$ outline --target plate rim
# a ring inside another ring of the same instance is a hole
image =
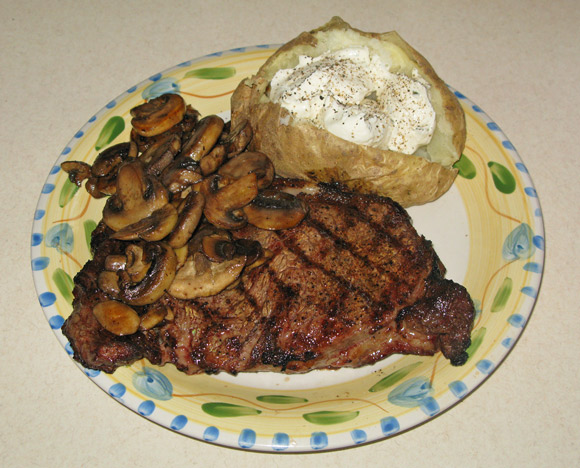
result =
[[[542,272],[535,278],[536,296],[528,308],[526,320],[512,343],[500,356],[491,372],[478,379],[465,395],[443,408],[435,415],[404,428],[392,434],[379,436],[357,443],[351,439],[350,444],[329,444],[318,449],[312,445],[297,447],[288,446],[285,450],[278,450],[272,445],[256,444],[251,447],[241,447],[237,440],[221,439],[213,440],[177,429],[161,414],[146,415],[138,410],[139,405],[132,401],[134,396],[125,394],[116,397],[111,391],[111,376],[103,373],[94,374],[75,361],[75,365],[104,392],[124,406],[137,414],[162,427],[194,439],[214,445],[247,451],[274,453],[305,453],[330,451],[358,447],[381,441],[414,429],[447,412],[473,393],[495,372],[513,350],[527,326],[536,306],[544,275],[546,253],[545,248],[539,249],[542,265]],[[60,330],[59,322],[54,320],[55,315],[52,306],[42,299],[42,295],[50,290],[44,279],[34,267],[34,261],[38,256],[40,245],[35,243],[35,234],[43,233],[41,212],[46,212],[49,197],[46,191],[57,174],[61,164],[74,149],[82,137],[102,116],[115,107],[117,103],[139,89],[174,71],[217,57],[260,50],[276,50],[281,44],[263,44],[259,45],[234,48],[208,54],[183,62],[152,75],[124,91],[96,112],[74,135],[57,158],[45,180],[35,208],[31,232],[31,260],[33,279],[37,296],[44,314],[53,332],[67,353],[71,357],[70,345]],[[460,92],[449,86],[450,90],[455,94],[461,103],[470,106],[478,117],[483,117],[482,121],[487,124],[494,123],[493,134],[500,137],[499,141],[506,142],[505,149],[516,163],[520,163],[525,169],[523,160],[507,136],[483,110]],[[526,169],[520,175],[536,193],[534,200],[537,212],[534,217],[536,234],[541,235],[545,246],[545,222],[540,202],[531,175]]]

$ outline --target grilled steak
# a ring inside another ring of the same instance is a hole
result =
[[[238,238],[257,240],[274,254],[269,261],[243,274],[237,285],[214,296],[181,301],[166,294],[158,301],[172,311],[173,316],[155,328],[126,336],[116,336],[103,329],[93,316],[92,306],[108,298],[97,286],[97,277],[108,254],[123,252],[123,242],[109,239],[106,226],[100,225],[93,235],[94,257],[75,278],[74,310],[62,328],[74,351],[74,357],[86,367],[109,372],[143,358],[157,365],[172,363],[186,374],[226,372],[269,371],[301,373],[316,369],[333,369],[371,364],[395,353],[429,355],[441,351],[455,366],[465,363],[474,316],[473,304],[465,288],[443,277],[444,269],[430,243],[416,232],[407,213],[397,203],[382,197],[349,193],[332,186],[318,186],[316,190],[302,188],[302,182],[277,179],[277,188],[302,190],[299,196],[309,207],[309,214],[296,228],[280,231],[268,231],[249,226],[233,233]]]

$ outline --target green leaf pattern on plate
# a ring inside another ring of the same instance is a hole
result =
[[[516,187],[516,181],[513,175],[506,167],[501,164],[496,162],[491,161],[487,164],[490,169],[495,187],[501,192],[505,194],[509,194],[514,192]]]
[[[60,293],[67,302],[72,304],[73,298],[72,291],[74,287],[74,283],[72,279],[69,274],[65,272],[62,268],[57,268],[53,273],[52,278],[56,286]]]
[[[350,421],[354,419],[359,415],[360,411],[347,412],[349,411],[321,411],[317,412],[303,414],[303,418],[307,421],[313,424],[322,425],[329,425],[338,424]]]
[[[62,208],[68,204],[73,198],[78,191],[80,187],[73,183],[67,178],[64,183],[60,192],[59,199],[59,206]]]
[[[491,308],[491,312],[499,312],[503,310],[511,294],[513,286],[513,281],[510,277],[506,277],[503,281],[494,298]]]
[[[482,343],[484,338],[487,331],[486,327],[482,327],[472,332],[471,343],[466,351],[470,360]]]
[[[262,411],[257,409],[223,402],[204,403],[201,408],[204,412],[212,416],[220,418],[248,416],[259,415]]]
[[[211,68],[203,68],[192,70],[185,74],[184,78],[196,78],[210,80],[219,80],[226,79],[232,77],[236,74],[236,69],[233,67],[213,67]]]
[[[379,381],[369,389],[369,392],[379,392],[393,385],[405,377],[421,364],[421,362],[415,362],[395,371]]]
[[[94,220],[85,220],[83,223],[85,238],[88,249],[91,250],[91,236],[94,229],[96,228],[97,224]]]
[[[122,133],[125,128],[125,123],[123,118],[119,116],[114,116],[109,119],[102,129],[95,145],[95,149],[98,151],[107,146],[118,136]]]
[[[466,179],[472,179],[476,176],[477,172],[475,165],[472,162],[465,154],[462,154],[460,158],[453,166],[454,168],[458,169],[458,175]]]

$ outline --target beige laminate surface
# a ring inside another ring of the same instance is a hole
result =
[[[576,0],[514,1],[301,1],[287,2],[243,1],[184,2],[170,1],[1,1],[0,6],[0,141],[2,220],[2,278],[0,343],[2,356],[0,379],[0,466],[85,467],[102,466],[293,466],[490,467],[539,466],[564,467],[580,466],[580,379],[575,362],[580,354],[580,283],[577,264],[580,253],[577,232],[580,222],[580,171],[577,167],[580,95],[580,11]],[[73,134],[101,107],[131,85],[184,60],[243,45],[283,42],[328,20],[338,14],[355,26],[368,31],[396,30],[427,57],[446,81],[478,104],[502,127],[524,160],[536,186],[543,209],[547,245],[545,275],[535,310],[517,346],[491,378],[462,403],[426,424],[387,440],[345,451],[304,455],[256,454],[214,446],[183,437],[139,417],[109,397],[77,370],[51,332],[35,294],[30,265],[30,238],[32,218],[41,187],[52,165]]]

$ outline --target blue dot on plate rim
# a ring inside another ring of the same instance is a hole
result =
[[[390,416],[385,418],[381,419],[380,424],[382,432],[386,436],[392,435],[396,433],[400,430],[400,425],[398,421],[395,417]]]
[[[503,141],[502,142],[502,146],[504,146],[504,148],[511,150],[515,150],[514,146],[513,145],[510,141],[506,140],[505,140]]]
[[[220,432],[218,428],[214,426],[208,426],[204,431],[203,435],[203,439],[207,441],[212,442],[216,441],[219,437]]]
[[[44,185],[41,192],[43,194],[48,194],[52,192],[55,188],[55,185],[50,183],[48,183]]]
[[[60,329],[64,323],[65,319],[61,316],[59,315],[55,315],[48,320],[49,322],[50,327],[55,330]]]
[[[38,297],[41,306],[44,307],[48,307],[52,305],[56,302],[56,296],[54,293],[50,292],[42,292]]]
[[[126,388],[124,384],[120,383],[116,383],[110,387],[108,393],[115,398],[119,399],[120,398],[126,393]]]
[[[355,429],[350,432],[352,440],[355,444],[359,444],[363,443],[367,441],[367,435],[365,431],[360,429]]]
[[[47,268],[51,260],[47,257],[37,257],[31,260],[32,271],[39,271],[43,270]]]
[[[188,420],[186,416],[182,415],[179,415],[174,418],[173,419],[170,424],[170,429],[178,431],[184,428],[188,422]]]
[[[43,240],[44,237],[42,233],[33,233],[31,237],[31,246],[37,246],[41,244]]]
[[[253,429],[245,428],[240,433],[238,440],[238,445],[242,448],[247,449],[251,448],[255,445],[256,441],[256,433]]]
[[[463,381],[458,380],[458,381],[449,382],[448,387],[454,396],[461,399],[462,398],[468,393],[468,389],[466,385]]]
[[[36,210],[34,216],[34,220],[38,220],[37,221],[43,218],[46,212],[45,213],[45,210],[38,209],[40,210]]]
[[[480,360],[476,365],[476,368],[481,372],[486,375],[490,374],[493,370],[494,368],[494,364],[490,361],[486,359],[482,359],[484,360]]]
[[[272,439],[272,449],[276,451],[281,451],[285,450],[289,447],[290,439],[288,434],[280,432],[276,433],[275,433]]]
[[[310,443],[312,449],[316,450],[320,450],[326,448],[328,445],[328,437],[326,433],[321,431],[319,432],[315,432],[311,434]]]
[[[508,349],[511,348],[511,347],[513,343],[513,339],[509,337],[508,337],[501,341],[502,346],[503,346]]]
[[[144,416],[150,416],[154,411],[156,407],[154,402],[150,400],[146,400],[141,403],[140,404],[138,408],[138,413]]]

